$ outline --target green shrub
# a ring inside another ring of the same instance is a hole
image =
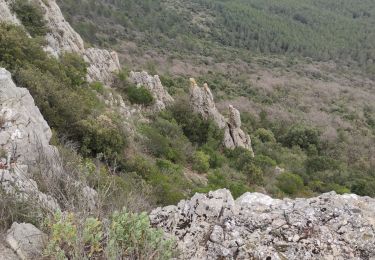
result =
[[[310,148],[308,147],[315,144],[316,148],[319,144],[319,138],[320,134],[318,130],[314,128],[302,125],[295,125],[288,129],[288,131],[285,136],[282,137],[282,143],[289,147],[298,146],[304,149]]]
[[[127,95],[131,103],[135,104],[139,104],[147,106],[152,105],[154,102],[155,101],[153,96],[149,90],[143,86],[131,86],[127,88]]]
[[[43,16],[43,12],[40,6],[35,3],[23,0],[15,0],[11,5],[12,11],[16,14],[17,18],[21,21],[23,25],[32,37],[39,36],[43,36],[47,33],[47,29],[46,22]]]
[[[263,184],[263,173],[261,169],[255,165],[253,164],[247,164],[243,167],[242,171],[247,177],[249,183],[252,184],[260,185]]]
[[[210,156],[206,154],[202,151],[198,151],[194,154],[193,159],[193,170],[197,171],[200,173],[205,173],[209,170],[210,166]]]
[[[222,144],[223,136],[224,134],[212,120],[205,120],[198,114],[193,111],[190,106],[186,100],[180,100],[173,105],[169,110],[171,114],[176,121],[181,127],[184,133],[189,140],[193,143],[199,145],[209,145],[211,148],[216,149]]]
[[[176,163],[177,162],[183,163],[187,161],[191,156],[192,147],[189,141],[184,135],[182,130],[178,124],[173,120],[168,120],[157,115],[154,119],[152,123],[147,125],[142,125],[140,130],[147,137],[146,144],[151,153],[156,156],[160,158],[164,158],[172,161]]]
[[[160,230],[154,229],[150,226],[149,219],[146,213],[137,214],[124,211],[113,213],[110,219],[109,227],[104,226],[101,220],[92,217],[80,218],[72,213],[57,213],[51,218],[47,220],[46,225],[47,231],[49,235],[48,243],[44,253],[45,256],[60,260],[67,259],[169,259],[176,255],[174,254],[175,242],[164,237],[164,233]]]
[[[303,181],[301,177],[295,174],[289,173],[283,173],[277,177],[277,185],[281,191],[282,190],[285,193],[290,195],[294,195],[304,189],[304,186]]]
[[[100,94],[102,94],[103,95],[105,90],[104,87],[104,85],[100,82],[92,82],[90,85],[91,88]]]
[[[78,55],[74,53],[64,53],[60,58],[60,63],[63,68],[66,75],[69,79],[68,85],[74,87],[78,87],[82,85],[86,82],[87,68],[88,64]]]
[[[272,142],[272,143],[276,142],[276,140],[272,131],[262,128],[260,128],[255,131],[254,135],[260,139],[263,143],[268,142]]]
[[[123,211],[114,213],[111,219],[111,223],[108,246],[108,253],[111,259],[163,259],[167,260],[172,258],[174,255],[174,250],[175,242],[171,240],[165,239],[162,231],[151,228],[149,219],[146,213],[136,214],[129,213],[124,210]]]
[[[94,156],[100,153],[104,154],[108,158],[114,158],[119,155],[121,155],[126,143],[125,134],[121,128],[122,127],[111,118],[105,115],[102,115],[96,118],[90,118],[79,121],[75,126],[75,138],[81,141],[81,149],[82,154],[87,155],[92,155]]]

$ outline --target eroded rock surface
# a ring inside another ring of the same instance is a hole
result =
[[[163,86],[158,75],[152,76],[148,74],[148,73],[144,71],[140,72],[134,72],[132,71],[129,78],[131,82],[132,82],[138,86],[143,86],[147,88],[151,93],[154,96],[155,102],[152,109],[154,111],[160,111],[164,109],[169,105],[174,102],[174,100]]]
[[[224,129],[224,140],[223,142],[225,146],[230,149],[234,149],[236,147],[241,147],[249,150],[253,153],[250,136],[244,132],[241,128],[241,122],[240,113],[237,109],[232,106],[229,106],[229,119],[227,119],[220,113],[216,107],[212,93],[210,89],[206,83],[201,87],[199,87],[194,79],[190,79],[191,83],[190,92],[190,104],[194,111],[198,113],[205,119],[211,119],[220,127],[218,128]]]
[[[44,233],[31,224],[21,223],[22,224],[17,223],[13,223],[11,227],[7,232],[6,241],[8,244],[17,254],[22,260],[29,260],[42,259],[42,254],[46,243],[47,237]]]
[[[205,194],[197,194],[187,201],[182,201],[176,206],[170,206],[154,210],[150,216],[151,222],[154,226],[159,227],[172,236],[177,237],[178,247],[181,252],[181,259],[313,259],[375,259],[375,199],[353,195],[338,195],[333,192],[324,194],[318,197],[307,199],[290,199],[278,200],[259,193],[246,193],[235,201],[228,190],[223,189]]]

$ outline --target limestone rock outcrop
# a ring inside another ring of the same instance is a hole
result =
[[[112,52],[107,50],[94,48],[89,48],[84,51],[83,56],[84,60],[89,64],[88,70],[88,74],[87,78],[90,83],[96,81],[101,82],[105,85],[112,85],[114,77],[114,73],[118,72],[121,68],[118,56],[116,52],[112,51]]]
[[[318,197],[307,199],[288,199],[280,200],[258,193],[246,193],[235,201],[228,190],[223,189],[204,194],[197,194],[187,201],[183,200],[178,205],[155,209],[150,215],[150,219],[153,226],[161,228],[171,236],[176,237],[179,249],[181,253],[179,259],[271,259],[275,260],[292,259],[375,259],[375,199],[367,197],[360,197],[356,195],[338,195],[334,192],[323,194]]]
[[[11,227],[7,232],[6,241],[11,248],[15,251],[21,260],[27,260],[42,259],[42,255],[47,239],[47,235],[31,224],[23,223],[13,223]]]
[[[17,162],[20,164],[25,164],[29,165],[34,163],[39,155],[39,148],[43,147],[45,153],[51,153],[55,149],[48,144],[52,136],[51,130],[41,114],[28,90],[24,88],[17,87],[12,80],[11,75],[7,70],[0,68],[0,114],[1,122],[0,129],[0,148],[10,159],[7,163]]]
[[[225,146],[230,149],[233,149],[237,147],[241,147],[249,150],[253,153],[250,136],[244,132],[241,128],[241,122],[240,113],[237,109],[230,105],[229,108],[229,119],[227,119],[220,113],[216,107],[212,93],[206,82],[201,89],[198,85],[194,79],[190,79],[191,84],[190,91],[190,104],[195,112],[200,114],[204,119],[211,119],[220,127],[218,128],[224,129],[224,140],[223,142]]]
[[[149,90],[154,97],[155,101],[155,103],[153,106],[152,110],[155,111],[159,111],[165,109],[166,107],[174,102],[174,100],[167,91],[162,84],[158,75],[152,76],[148,74],[148,73],[144,71],[140,72],[133,72],[133,70],[130,74],[129,80],[138,86],[143,86]]]
[[[52,134],[51,130],[39,110],[36,106],[32,97],[27,89],[17,87],[12,80],[11,75],[7,70],[0,68],[0,187],[6,192],[23,201],[31,201],[35,202],[40,206],[53,212],[60,208],[58,204],[54,198],[44,193],[39,191],[37,183],[34,181],[32,173],[34,169],[47,168],[43,173],[43,178],[52,177],[70,180],[70,176],[65,176],[60,157],[57,149],[49,144]],[[82,193],[87,205],[90,209],[94,209],[97,194],[94,190],[75,180],[71,180],[72,185],[76,186]]]
[[[7,0],[0,0],[0,22],[6,22],[14,24],[21,25],[20,21],[17,18],[10,10],[9,5],[9,1]]]
[[[57,57],[64,52],[74,52],[80,54],[89,65],[87,78],[89,82],[96,81],[102,82],[105,85],[110,85],[113,81],[114,73],[118,72],[121,69],[118,57],[116,52],[111,52],[107,50],[92,48],[85,49],[84,42],[81,37],[71,26],[65,19],[60,9],[55,0],[31,0],[38,3],[43,8],[49,31],[46,37],[47,42],[46,51]]]

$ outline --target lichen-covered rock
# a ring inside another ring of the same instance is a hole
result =
[[[47,236],[41,231],[31,224],[21,223],[22,224],[17,223],[13,223],[11,227],[7,232],[6,241],[8,244],[17,254],[22,260],[30,260],[41,259],[47,238]]]
[[[19,25],[21,24],[20,22],[14,14],[10,11],[9,2],[8,0],[0,0],[0,22],[6,22]]]
[[[241,128],[241,120],[239,111],[230,105],[229,108],[229,119],[227,119],[220,113],[216,107],[212,93],[207,84],[205,83],[202,88],[198,86],[195,80],[191,78],[190,80],[191,84],[190,91],[190,104],[193,110],[201,115],[205,119],[210,119],[214,121],[219,127],[219,128],[224,129],[224,138],[223,142],[225,146],[230,149],[233,149],[237,147],[241,147],[249,150],[253,153],[250,136],[244,132]]]
[[[8,247],[5,243],[0,240],[0,260],[20,260],[20,259],[13,250]]]
[[[205,194],[197,194],[189,200],[180,202],[177,206],[170,206],[156,209],[150,213],[150,219],[153,226],[161,228],[171,236],[176,237],[179,249],[181,253],[180,259],[343,259],[375,259],[375,199],[353,195],[338,195],[333,192],[324,194],[318,197],[307,199],[288,199],[280,200],[258,193],[247,193],[234,201],[229,191],[224,189]]]
[[[153,96],[155,100],[155,104],[153,105],[152,110],[156,112],[164,109],[169,105],[174,102],[174,100],[167,91],[162,84],[158,75],[152,76],[148,74],[148,73],[144,71],[140,72],[133,72],[133,70],[130,74],[129,80],[138,86],[143,86],[149,90]]]

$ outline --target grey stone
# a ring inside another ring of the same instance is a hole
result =
[[[22,224],[17,223],[13,223],[11,227],[7,232],[6,241],[8,244],[17,254],[22,260],[30,260],[41,259],[47,238],[47,236],[41,231],[31,224],[21,223]]]
[[[338,195],[334,192],[323,194],[318,197],[306,199],[273,199],[269,196],[258,193],[247,193],[234,201],[228,190],[220,190],[206,194],[196,194],[189,200],[181,201],[178,205],[155,209],[150,215],[150,219],[153,226],[161,228],[168,234],[176,237],[178,248],[181,252],[180,259],[265,259],[269,257],[273,259],[370,259],[375,257],[375,199],[350,194]]]

